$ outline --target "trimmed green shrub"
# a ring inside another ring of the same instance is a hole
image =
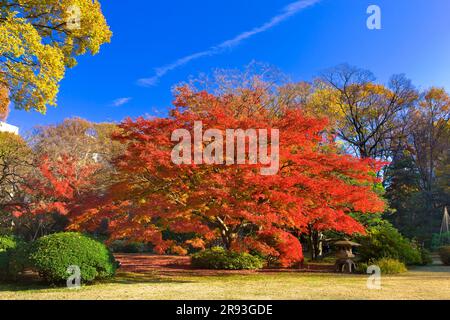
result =
[[[191,256],[191,261],[192,265],[197,268],[213,269],[224,270],[253,270],[260,269],[264,266],[264,261],[260,258],[247,253],[239,253],[225,250],[224,248],[218,247],[214,247],[214,248],[199,252]]]
[[[450,246],[445,246],[447,247],[441,247],[439,250],[439,255],[441,260],[444,265],[450,265]]]
[[[361,236],[356,239],[362,246],[358,248],[358,254],[361,261],[365,262],[382,259],[383,258],[389,258],[396,259],[408,265],[421,265],[422,261],[421,252],[416,248],[413,245],[408,239],[403,237],[390,223],[386,222],[369,228],[367,236]]]
[[[381,271],[382,274],[397,274],[407,272],[407,268],[406,268],[405,264],[398,260],[390,258],[381,258],[383,259],[376,260],[371,262],[359,263],[357,267],[357,271],[360,273],[366,273],[369,266],[374,265],[379,267]]]
[[[67,271],[68,267],[73,265],[80,267],[81,273],[81,280],[86,283],[108,278],[114,275],[118,265],[111,253],[104,244],[84,235],[77,233],[59,233],[43,237],[37,240],[32,246],[29,258],[32,268],[37,271],[42,278],[51,283],[60,283],[66,281],[69,275]]]
[[[20,265],[25,265],[27,260],[26,253],[24,258],[22,253],[26,252],[27,244],[23,241],[13,236],[2,236],[0,239],[0,278],[4,280],[12,280],[17,278],[18,273],[22,272],[24,268],[20,267]]]

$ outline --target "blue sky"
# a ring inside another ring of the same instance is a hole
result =
[[[165,1],[143,0],[130,0],[125,2],[113,1],[102,1],[103,11],[114,34],[111,44],[104,45],[99,55],[80,57],[78,66],[68,71],[61,85],[57,108],[50,108],[45,116],[37,113],[13,110],[7,122],[21,127],[22,134],[35,126],[59,122],[67,117],[77,116],[94,121],[119,121],[128,116],[135,117],[146,114],[159,116],[165,115],[172,102],[171,86],[201,72],[208,72],[215,68],[241,68],[253,60],[268,63],[276,66],[296,80],[310,80],[322,70],[344,62],[371,70],[384,83],[392,74],[405,73],[420,89],[434,85],[443,86],[450,91],[450,1],[446,0],[286,0],[222,0],[179,0]],[[382,13],[382,30],[370,30],[366,27],[367,9],[372,4],[379,5]]]

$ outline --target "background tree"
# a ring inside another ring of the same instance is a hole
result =
[[[275,67],[270,65],[253,61],[242,69],[214,69],[211,74],[200,74],[197,78],[192,78],[186,83],[181,83],[176,86],[174,94],[178,96],[180,88],[189,88],[190,92],[195,93],[205,91],[218,96],[230,99],[234,99],[233,107],[237,117],[240,113],[249,115],[253,112],[258,113],[259,111],[255,106],[251,106],[244,101],[258,100],[257,107],[266,109],[274,116],[280,115],[283,108],[295,109],[305,104],[307,100],[312,93],[312,88],[311,84],[304,82],[295,83],[291,81],[288,76]],[[192,106],[196,105],[196,101],[192,101]]]
[[[35,165],[35,170],[28,175],[21,187],[26,196],[23,202],[17,205],[13,209],[13,216],[15,217],[16,225],[15,232],[28,240],[33,241],[40,237],[56,232],[61,232],[68,226],[70,215],[73,209],[91,193],[95,184],[95,171],[99,168],[95,165],[87,165],[80,168],[75,159],[68,155],[63,155],[56,160],[46,157],[36,158]]]
[[[411,112],[409,121],[410,125],[409,132],[410,143],[413,151],[414,159],[419,170],[423,189],[431,193],[435,179],[436,173],[436,168],[439,162],[445,154],[450,149],[450,127],[449,123],[450,107],[450,96],[446,93],[444,89],[436,88],[432,88],[425,92],[423,98]]]
[[[450,203],[448,190],[449,180],[446,174],[448,163],[448,155],[450,148],[449,111],[450,99],[445,90],[438,88],[431,88],[423,93],[420,98],[409,111],[408,117],[405,118],[405,136],[399,142],[399,147],[395,150],[393,160],[386,172],[385,184],[390,205],[395,212],[387,216],[399,230],[409,237],[418,239],[422,243],[429,245],[433,233],[439,232],[439,228],[442,217],[443,208]]]
[[[67,120],[57,125],[40,127],[36,129],[26,143],[23,139],[15,135],[2,133],[6,138],[1,140],[3,146],[18,145],[28,151],[24,155],[18,147],[3,148],[8,167],[1,172],[8,173],[9,179],[3,179],[2,192],[14,189],[14,198],[2,196],[4,211],[5,222],[9,227],[13,221],[15,226],[13,231],[23,237],[31,240],[49,233],[63,230],[68,224],[68,217],[76,204],[84,199],[87,194],[96,193],[102,193],[112,182],[112,171],[111,158],[122,152],[123,146],[111,139],[112,132],[117,130],[117,125],[106,123],[92,123],[82,119],[76,118]],[[11,140],[16,143],[6,143]],[[14,176],[9,172],[13,170]]]
[[[26,177],[31,170],[32,166],[32,153],[30,149],[22,138],[13,134],[4,132],[0,132],[0,229],[11,229],[12,225],[13,217],[11,213],[13,208],[18,204],[22,203],[24,194],[23,194],[21,186],[25,183]]]
[[[442,195],[441,203],[442,202],[444,206],[450,206],[450,148],[444,154],[440,156],[436,170],[436,181],[437,187]]]
[[[28,110],[34,109],[44,114],[48,105],[55,105],[60,82],[64,75],[66,67],[73,67],[76,63],[76,57],[88,52],[92,54],[98,53],[102,44],[110,41],[111,32],[101,11],[100,3],[96,0],[0,0],[0,85],[9,89],[10,99],[16,108]]]
[[[115,123],[95,123],[79,118],[69,118],[56,125],[42,126],[35,128],[31,138],[30,143],[37,154],[57,158],[64,154],[69,154],[80,161],[82,165],[91,163],[108,162],[119,153],[123,149],[119,143],[113,141],[111,137],[114,132],[119,129]]]
[[[92,188],[96,188],[100,191],[105,189],[107,185],[111,183],[113,169],[111,163],[112,159],[116,157],[123,152],[125,146],[116,141],[112,141],[112,135],[118,128],[117,124],[109,123],[94,123],[78,118],[66,119],[61,123],[56,125],[37,127],[30,139],[30,144],[35,152],[36,157],[46,157],[55,162],[68,154],[75,163],[77,168],[82,171],[84,167],[95,165],[97,168],[96,173],[96,182]]]
[[[385,172],[384,184],[386,187],[386,197],[389,202],[391,211],[386,214],[396,227],[405,235],[409,237],[415,237],[419,236],[423,238],[424,235],[421,229],[426,221],[424,221],[425,215],[419,214],[424,205],[419,202],[424,200],[421,195],[420,175],[410,152],[405,149],[402,153],[398,152],[388,167]]]
[[[393,76],[387,86],[376,83],[373,74],[368,71],[360,69],[347,65],[341,65],[323,73],[316,81],[313,95],[306,106],[311,112],[325,115],[334,122],[332,128],[340,140],[344,141],[353,153],[360,157],[365,158],[371,157],[385,159],[391,156],[391,146],[396,139],[403,124],[402,120],[408,109],[416,100],[417,95],[410,82],[402,75]]]

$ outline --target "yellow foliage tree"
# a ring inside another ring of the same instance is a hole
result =
[[[0,84],[0,121],[6,121],[9,111],[9,92],[6,86]]]
[[[417,100],[417,94],[409,81],[401,75],[393,76],[388,86],[376,83],[373,75],[367,71],[346,65],[341,65],[324,73],[314,84],[313,93],[309,95],[304,108],[307,113],[313,115],[324,116],[330,120],[330,126],[342,142],[354,153],[363,158],[371,157],[376,158],[387,158],[392,149],[392,144],[396,143],[397,139],[402,138],[402,118],[407,110]]]
[[[98,53],[102,44],[109,42],[112,34],[102,13],[100,3],[96,0],[0,0],[0,85],[9,89],[9,98],[16,108],[28,110],[34,109],[42,113],[46,112],[48,106],[55,106],[57,94],[59,90],[59,83],[63,78],[67,67],[72,67],[76,65],[76,57],[87,53],[94,54]]]
[[[419,170],[424,190],[431,192],[434,186],[437,174],[435,170],[439,167],[441,177],[445,176],[445,162],[448,161],[448,155],[450,148],[450,126],[449,122],[450,112],[450,95],[442,88],[432,87],[424,93],[423,98],[411,112],[409,121],[411,125],[409,129],[410,133],[410,142],[416,164]]]

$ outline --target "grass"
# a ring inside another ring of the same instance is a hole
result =
[[[91,300],[100,299],[154,299],[158,300],[209,299],[228,299],[232,300],[247,299],[393,299],[443,299],[450,300],[450,267],[436,266],[416,268],[404,274],[393,276],[383,276],[381,290],[368,290],[366,286],[367,276],[361,275],[326,274],[306,273],[259,273],[243,275],[209,276],[199,276],[181,275],[163,276],[152,273],[143,274],[119,273],[116,278],[106,283],[102,283],[73,290],[62,288],[48,288],[37,282],[17,284],[0,284],[0,299],[87,299]]]

